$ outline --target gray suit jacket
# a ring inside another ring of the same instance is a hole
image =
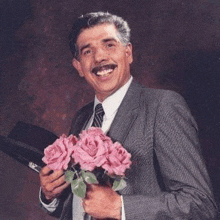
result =
[[[131,168],[127,173],[127,187],[120,192],[123,196],[126,218],[126,220],[169,220],[173,219],[177,220],[207,220],[216,219],[217,209],[214,201],[210,182],[204,162],[201,153],[199,142],[197,136],[197,126],[183,98],[177,93],[170,91],[155,89],[151,89],[132,83],[124,99],[121,104],[108,133],[108,134],[114,141],[118,141],[132,154],[132,164]],[[84,128],[92,114],[93,104],[92,102],[81,109],[76,115],[72,124],[71,133],[77,135]],[[72,213],[72,194],[67,191],[67,197],[63,196],[60,203],[61,206],[57,209],[55,213],[61,215],[60,219],[65,220],[71,219]]]

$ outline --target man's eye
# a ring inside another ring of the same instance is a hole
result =
[[[114,47],[114,44],[112,43],[108,43],[107,46],[109,48]]]
[[[86,50],[82,53],[85,55],[87,55],[91,53],[91,50]]]

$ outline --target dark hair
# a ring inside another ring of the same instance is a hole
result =
[[[70,49],[72,53],[75,58],[78,58],[78,49],[76,43],[78,37],[81,32],[85,29],[87,29],[95,26],[101,24],[109,23],[110,24],[114,24],[119,34],[119,38],[122,43],[126,45],[130,42],[130,29],[127,22],[120,17],[111,14],[107,12],[96,12],[94,13],[89,13],[81,16],[75,21],[73,25],[72,30],[69,36],[69,43]]]

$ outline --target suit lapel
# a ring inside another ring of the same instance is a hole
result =
[[[80,132],[86,128],[88,122],[92,115],[93,111],[93,107],[94,103],[92,102],[90,103],[84,107],[83,108],[80,113],[73,122],[71,129],[70,134],[73,134],[78,136]]]
[[[112,139],[114,141],[118,141],[122,144],[123,144],[129,132],[131,127],[136,119],[138,115],[139,110],[140,90],[141,86],[137,84],[132,82],[119,108],[114,120],[113,121],[109,131],[108,134]]]
[[[113,141],[117,141],[123,144],[130,130],[130,129],[138,115],[140,109],[139,106],[141,91],[141,86],[133,82],[132,82],[122,102],[114,119],[107,135],[111,137]],[[75,135],[78,135],[82,130],[86,128],[87,123],[91,116],[93,111],[93,107],[94,103],[93,102],[84,107],[84,108],[74,122],[72,128],[71,133]]]

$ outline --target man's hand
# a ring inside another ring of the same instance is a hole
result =
[[[88,186],[86,197],[83,201],[83,207],[86,213],[87,213],[93,217],[98,219],[111,218],[117,219],[121,219],[121,206],[122,208],[121,200],[121,196],[116,193],[111,187],[92,184]]]
[[[60,195],[64,189],[68,187],[70,183],[66,182],[65,180],[65,176],[63,170],[56,171],[52,172],[52,170],[47,166],[46,166],[42,168],[40,172],[40,183],[42,191],[45,197],[48,201],[49,202]]]

